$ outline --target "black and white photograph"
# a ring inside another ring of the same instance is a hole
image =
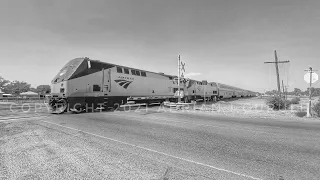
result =
[[[320,69],[320,1],[314,0],[90,0],[0,0],[0,180],[72,180],[76,179],[113,180],[320,180],[320,85],[318,77]]]

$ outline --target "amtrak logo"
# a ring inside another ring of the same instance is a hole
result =
[[[127,89],[127,87],[134,81],[129,81],[122,79],[118,80],[115,80],[116,84],[117,83],[124,88]]]

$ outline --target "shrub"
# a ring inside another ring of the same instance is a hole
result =
[[[281,98],[278,96],[271,96],[266,99],[266,103],[268,106],[274,110],[276,110],[287,109],[291,104],[291,102],[282,98]]]
[[[291,104],[299,104],[300,100],[300,98],[298,97],[296,97],[291,100]]]
[[[318,117],[320,117],[320,99],[317,103],[313,104],[312,109],[313,110],[315,115]]]
[[[298,111],[294,113],[296,114],[295,115],[299,117],[305,117],[307,114],[307,112],[303,111]]]

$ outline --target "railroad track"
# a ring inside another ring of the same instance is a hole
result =
[[[54,115],[50,114],[37,114],[35,115],[31,115],[17,116],[1,117],[0,118],[0,122],[11,121],[25,119],[31,118],[46,117],[50,117]]]

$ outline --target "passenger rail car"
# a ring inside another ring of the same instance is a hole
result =
[[[187,88],[187,94],[189,94],[185,97],[186,101],[191,100],[199,100],[199,99],[203,100],[205,96],[206,101],[207,100],[211,100],[216,99],[214,98],[218,96],[218,88],[216,83],[212,82],[213,83],[208,83],[204,81],[189,80],[186,84]]]
[[[219,94],[219,98],[221,99],[226,98],[231,98],[235,96],[235,91],[233,87],[231,86],[220,83],[218,83]]]

